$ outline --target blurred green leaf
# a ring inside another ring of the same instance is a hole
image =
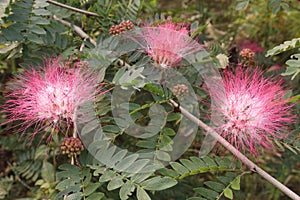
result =
[[[224,196],[230,199],[233,199],[233,193],[231,189],[230,188],[226,188],[224,191]]]
[[[291,56],[291,58],[295,58],[296,59],[291,59],[287,61],[286,62],[286,63],[288,66],[285,72],[280,75],[284,75],[283,76],[293,75],[291,79],[292,81],[300,72],[300,54],[295,54]]]
[[[141,183],[144,189],[151,190],[155,190],[157,191],[166,189],[172,187],[177,184],[177,181],[174,179],[167,177],[161,177],[157,176],[150,179],[146,180],[142,182]]]
[[[274,47],[273,49],[267,51],[266,57],[271,56],[273,56],[281,53],[292,49],[299,48],[300,46],[300,38],[295,38],[290,41],[285,41],[284,43]]]
[[[108,183],[107,188],[108,191],[114,190],[122,186],[124,183],[121,177],[115,177]]]
[[[140,200],[151,200],[151,199],[147,193],[144,189],[138,186],[137,189],[137,199]]]

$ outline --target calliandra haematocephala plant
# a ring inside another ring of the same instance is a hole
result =
[[[260,148],[273,149],[274,145],[273,144],[274,140],[286,138],[286,134],[283,133],[288,130],[287,127],[294,121],[294,117],[291,112],[292,105],[285,99],[286,90],[284,89],[283,82],[274,78],[267,78],[263,76],[263,72],[258,68],[243,68],[240,66],[233,70],[226,69],[224,72],[222,81],[215,81],[215,86],[210,88],[210,94],[213,102],[212,107],[213,112],[217,113],[219,120],[216,126],[216,131],[228,141],[237,148],[245,152],[249,152],[253,154],[258,154]]]
[[[62,126],[67,129],[61,130],[65,135],[70,127],[72,127],[76,119],[76,109],[85,102],[93,99],[97,95],[101,93],[100,91],[103,84],[98,84],[98,74],[87,66],[79,63],[71,67],[71,62],[64,62],[60,57],[45,59],[45,64],[42,66],[31,67],[16,75],[14,79],[8,84],[7,91],[5,97],[7,100],[2,107],[7,119],[5,124],[15,122],[15,126],[19,128],[19,132],[25,133],[27,129],[34,126],[34,130],[31,136],[33,136],[45,129],[51,130],[51,135],[48,136],[49,140],[51,138],[54,130],[59,130]]]
[[[151,57],[156,64],[163,68],[175,67],[182,60],[184,56],[188,55],[203,49],[201,45],[194,42],[189,36],[189,32],[186,27],[177,24],[170,21],[166,21],[165,23],[159,24],[156,26],[146,25],[142,27],[141,33],[133,36],[141,39],[142,43],[143,50]]]

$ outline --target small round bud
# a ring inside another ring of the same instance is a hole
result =
[[[132,30],[134,28],[134,24],[129,20],[124,20],[119,24],[124,27],[124,29],[128,30]]]
[[[70,157],[74,155],[79,155],[80,153],[80,152],[84,150],[84,148],[80,139],[79,138],[69,137],[71,138],[66,138],[63,142],[61,148],[62,154],[66,154]]]
[[[125,31],[125,28],[121,25],[114,25],[110,28],[109,33],[112,35],[118,35]]]
[[[120,24],[116,25],[113,25],[110,29],[109,31],[110,35],[118,35],[126,31],[127,30],[132,30],[134,28],[134,24],[129,20],[123,20]]]
[[[242,49],[241,53],[240,51],[240,56],[247,60],[252,60],[254,58],[255,54],[255,52],[250,49],[246,48],[244,49]]]
[[[185,96],[189,94],[189,90],[187,86],[184,84],[179,84],[175,86],[174,86],[172,90],[173,93],[177,98]]]

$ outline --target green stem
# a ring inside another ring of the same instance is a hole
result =
[[[56,168],[57,164],[56,159],[56,153],[55,152],[56,148],[56,144],[53,150],[53,169],[54,183],[56,180]]]
[[[130,112],[130,115],[134,114],[139,111],[143,110],[147,108],[149,108],[156,104],[160,104],[168,102],[168,100],[161,100],[163,101],[150,102],[152,103],[142,105],[142,106]]]

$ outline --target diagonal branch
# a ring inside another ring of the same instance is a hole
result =
[[[57,16],[53,15],[53,19],[60,22],[64,25],[68,27],[73,28],[76,33],[82,38],[86,40],[86,39],[90,39],[89,40],[91,43],[92,44],[96,47],[97,45],[96,41],[94,40],[78,26],[74,25],[67,21],[59,18]],[[130,65],[122,60],[120,59],[118,59],[119,62],[122,67],[123,65],[127,67],[130,67]],[[80,50],[82,50],[83,46],[82,47],[81,45]],[[146,77],[143,77],[141,74],[142,78],[144,78]]]
[[[59,18],[57,16],[53,15],[53,19],[60,22],[64,25],[74,29],[75,32],[81,37],[85,39],[89,39],[89,40],[94,46],[98,45],[96,43],[96,41],[95,41],[88,35],[78,26],[74,25],[69,22]]]
[[[90,16],[93,16],[103,18],[103,16],[99,15],[99,14],[87,11],[80,9],[70,6],[63,4],[59,2],[57,2],[53,0],[47,0],[48,3],[64,8],[77,12],[83,14]]]
[[[206,134],[208,134],[215,138],[215,139],[231,152],[240,160],[246,165],[253,171],[256,172],[288,196],[294,200],[300,200],[300,196],[299,196],[291,190],[269,174],[265,171],[259,167],[233,146],[226,140],[221,136],[214,130],[203,122],[190,113],[185,109],[171,99],[170,104],[175,107],[180,109],[181,113],[190,120],[206,131]]]

